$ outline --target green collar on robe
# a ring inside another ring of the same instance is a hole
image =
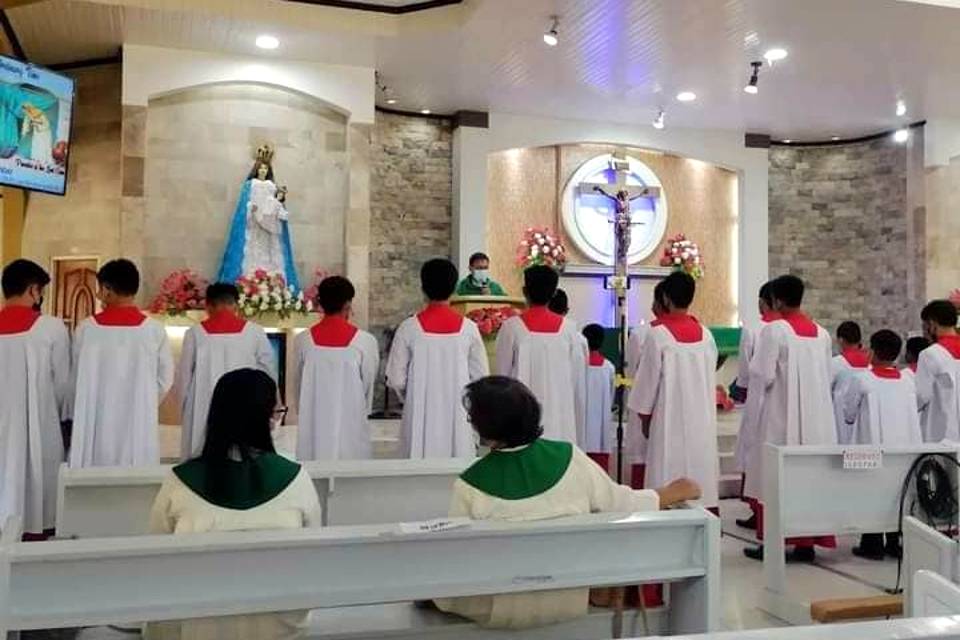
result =
[[[187,487],[206,501],[218,507],[237,510],[248,510],[259,506],[274,498],[289,486],[300,471],[301,466],[275,453],[267,453],[246,461],[229,460],[212,463],[199,458],[174,467],[173,472]]]
[[[503,451],[499,450],[493,451],[477,462],[461,475],[461,479],[469,485],[490,496],[507,500],[518,500],[530,498],[546,492],[558,483],[567,471],[572,460],[573,448],[570,443],[547,440],[541,438],[521,449]]]

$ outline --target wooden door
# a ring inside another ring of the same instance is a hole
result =
[[[82,258],[54,258],[54,304],[53,313],[63,320],[72,332],[80,322],[97,312],[97,281],[96,276],[99,265],[99,258],[84,257]]]

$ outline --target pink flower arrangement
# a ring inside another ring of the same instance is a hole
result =
[[[312,303],[317,302],[318,291],[318,287],[323,280],[335,274],[322,268],[315,269],[313,281],[310,287],[305,291],[304,295],[306,300]]]
[[[565,249],[557,234],[547,227],[531,227],[526,229],[518,246],[517,253],[517,265],[524,270],[534,266],[545,265],[562,272],[567,261]]]
[[[699,248],[696,243],[686,238],[684,234],[680,233],[674,237],[668,239],[660,263],[663,267],[672,267],[676,270],[686,272],[695,279],[701,279],[704,274],[704,261]]]
[[[159,292],[151,303],[149,309],[151,313],[171,315],[183,315],[186,311],[204,308],[205,293],[209,282],[188,268],[172,272],[161,283]]]
[[[954,290],[949,294],[948,298],[950,302],[952,302],[957,309],[960,310],[960,288]]]
[[[520,315],[519,311],[512,307],[504,306],[502,307],[488,307],[474,310],[467,313],[466,317],[476,323],[480,332],[483,337],[491,337],[496,336],[502,325],[508,319]]]
[[[312,303],[306,300],[302,291],[296,292],[293,287],[287,285],[284,275],[278,272],[272,273],[262,269],[257,269],[251,274],[239,278],[236,283],[240,291],[239,305],[242,314],[247,317],[269,313],[276,313],[282,318],[286,318],[295,313],[306,314],[312,310]]]

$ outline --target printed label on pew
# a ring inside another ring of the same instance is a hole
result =
[[[843,470],[872,470],[882,468],[882,452],[878,447],[877,449],[859,450],[847,450],[843,452]]]
[[[445,519],[437,519],[419,522],[401,523],[398,525],[400,533],[406,534],[419,533],[433,533],[465,528],[469,527],[471,523],[470,519],[462,518],[449,518]]]

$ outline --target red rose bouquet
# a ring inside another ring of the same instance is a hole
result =
[[[497,335],[504,321],[521,313],[513,307],[505,306],[503,307],[488,307],[474,310],[467,313],[466,317],[476,323],[483,337],[492,337]]]
[[[149,311],[156,314],[181,315],[190,310],[198,310],[204,307],[206,289],[209,284],[206,280],[188,268],[173,272],[162,281],[159,292],[149,306]]]
[[[686,272],[695,279],[701,279],[704,274],[704,262],[698,245],[694,242],[687,239],[683,233],[668,239],[659,265],[666,267],[672,267],[676,270]]]

